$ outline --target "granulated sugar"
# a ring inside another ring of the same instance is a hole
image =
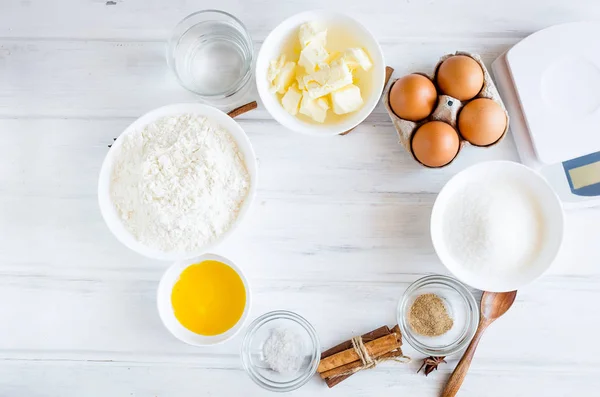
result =
[[[443,232],[447,247],[456,261],[466,268],[488,274],[501,274],[506,271],[513,271],[528,265],[535,259],[541,247],[544,231],[543,219],[539,203],[526,185],[509,179],[502,179],[467,185],[451,198],[445,210]]]

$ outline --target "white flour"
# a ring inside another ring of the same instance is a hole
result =
[[[528,265],[534,260],[540,250],[544,231],[543,217],[537,200],[525,185],[508,180],[495,180],[482,183],[468,185],[452,197],[445,211],[443,230],[445,240],[452,256],[463,266],[479,273],[495,274],[500,275]]]
[[[207,118],[185,114],[160,119],[144,128],[126,136],[120,149],[116,154],[111,176],[111,198],[126,228],[144,245],[166,251],[192,251],[210,243],[228,230],[237,217],[240,207],[247,196],[250,184],[250,177],[236,143],[229,132]]]

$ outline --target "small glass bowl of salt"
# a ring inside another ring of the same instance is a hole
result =
[[[282,392],[295,390],[305,384],[316,372],[320,359],[320,346],[315,330],[311,324],[301,316],[289,311],[273,311],[260,316],[249,325],[242,346],[241,355],[244,368],[253,381],[267,390]]]

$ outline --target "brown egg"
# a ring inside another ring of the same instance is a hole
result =
[[[468,141],[474,145],[481,146],[486,146],[494,143],[500,139],[506,128],[507,121],[505,113],[501,106],[493,100],[485,98],[478,98],[466,104],[458,115],[458,128],[461,135]]]
[[[441,167],[451,162],[458,153],[460,143],[458,134],[452,126],[444,122],[438,121],[430,121],[420,126],[414,134],[411,143],[413,153],[419,162],[430,167]]]
[[[457,55],[446,59],[438,68],[436,79],[438,86],[443,93],[451,96],[462,101],[474,98],[481,90],[483,86],[484,76],[482,68],[477,61],[470,57],[462,55]]]
[[[434,83],[428,78],[418,74],[410,74],[399,79],[394,83],[390,91],[389,96],[390,107],[397,116],[404,119],[414,121],[422,120],[431,114],[436,103],[437,99],[437,93]]]

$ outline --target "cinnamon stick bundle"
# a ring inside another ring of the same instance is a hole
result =
[[[356,344],[349,340],[327,350],[321,354],[321,361],[317,371],[330,388],[338,384],[360,370],[365,369],[365,366],[360,354],[367,353],[370,359],[377,361],[388,360],[403,356],[401,348],[402,342],[400,328],[396,325],[393,329],[383,326],[361,336],[362,348],[357,350]]]

